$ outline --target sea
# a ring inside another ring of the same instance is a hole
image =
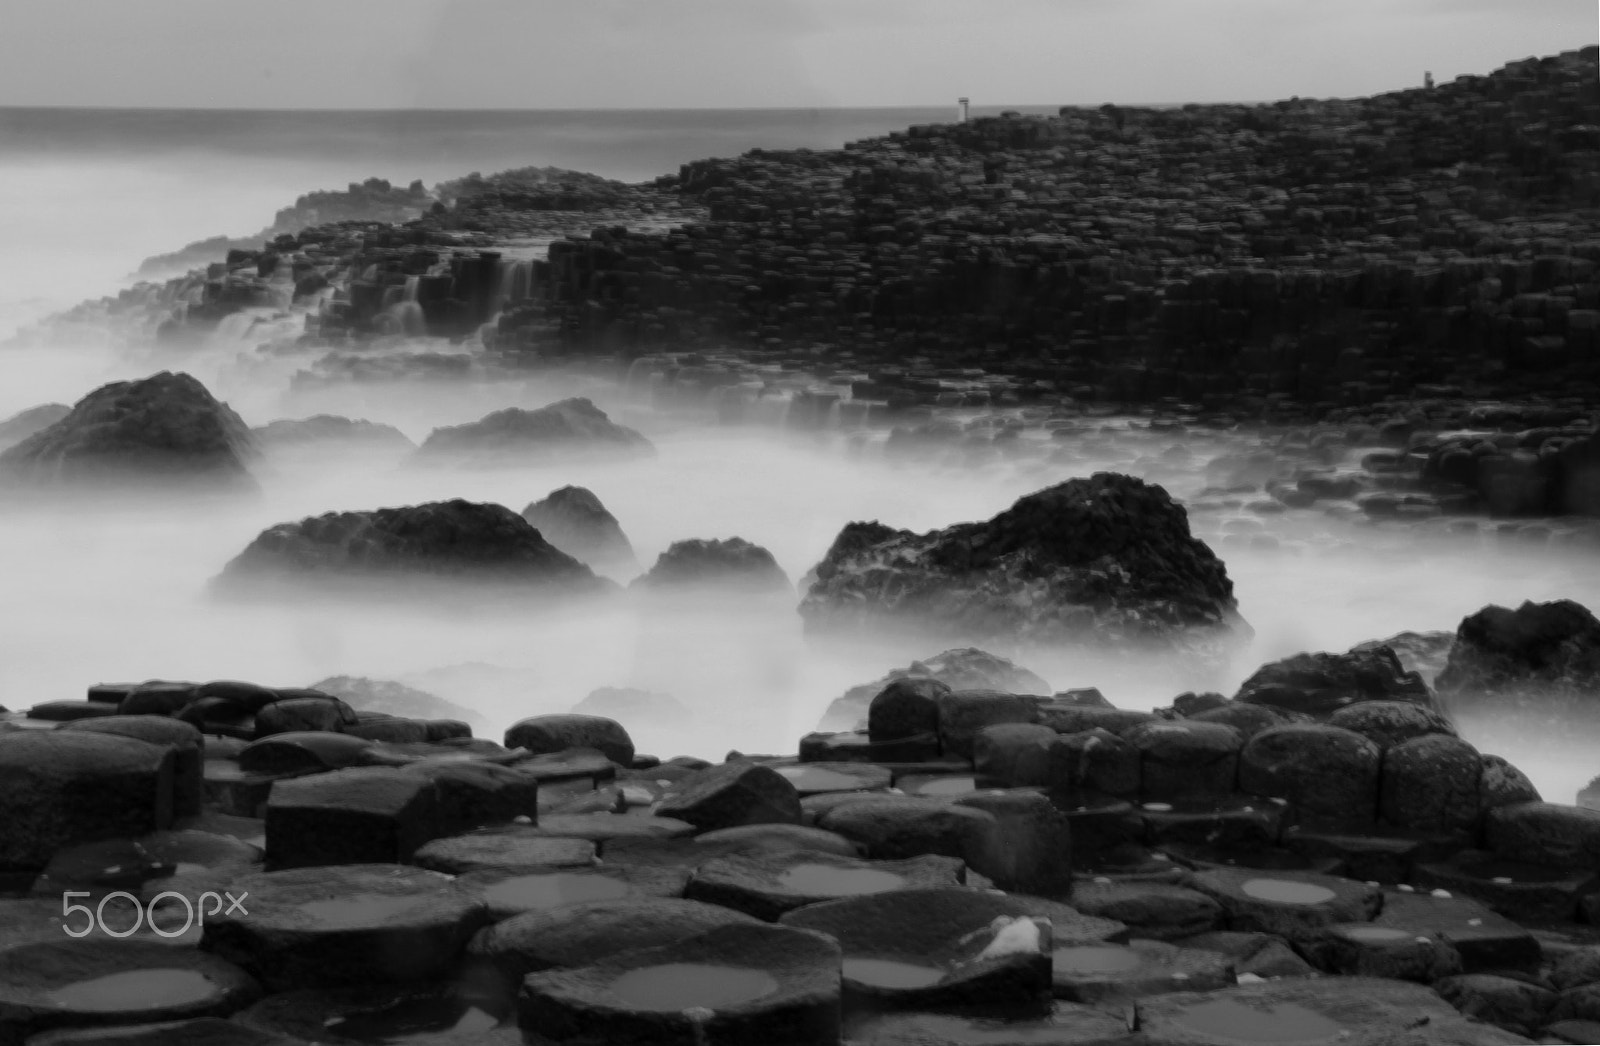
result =
[[[206,596],[206,583],[263,528],[312,515],[464,496],[520,508],[569,483],[592,488],[620,521],[644,569],[675,540],[739,536],[768,548],[798,587],[846,522],[872,519],[918,531],[991,516],[1030,491],[1105,467],[1146,476],[1191,500],[1207,482],[1199,463],[1228,449],[1227,438],[1161,437],[1134,418],[1110,418],[1069,464],[1042,454],[1010,463],[959,455],[904,461],[882,453],[883,435],[787,430],[780,410],[765,423],[733,431],[708,412],[664,407],[647,382],[550,375],[440,389],[398,384],[307,389],[293,379],[312,360],[288,352],[267,356],[237,327],[178,359],[130,349],[116,334],[52,322],[61,311],[129,288],[142,260],[208,237],[251,235],[302,194],[380,176],[402,186],[531,165],[565,167],[631,182],[647,181],[693,160],[756,149],[835,148],[853,140],[955,118],[955,106],[895,109],[390,112],[0,109],[0,420],[40,403],[72,403],[102,383],[175,368],[191,371],[253,424],[326,412],[390,423],[419,443],[434,426],[467,422],[506,406],[535,407],[582,393],[658,444],[652,461],[469,473],[419,473],[396,462],[323,455],[271,461],[260,500],[239,508],[124,508],[88,503],[51,511],[0,505],[0,706],[76,697],[93,682],[233,678],[291,687],[342,674],[402,681],[474,710],[487,737],[523,716],[570,710],[596,687],[628,687],[674,695],[690,715],[650,717],[630,725],[642,751],[720,759],[728,751],[790,753],[840,693],[940,651],[911,639],[827,650],[805,640],[792,600],[753,608],[724,602],[669,606],[625,601],[612,609],[518,620],[393,608],[219,606]],[[1033,650],[1015,656],[1057,690],[1095,685],[1119,706],[1155,708],[1186,689],[1230,692],[1262,662],[1304,651],[1335,651],[1407,630],[1450,630],[1486,604],[1569,598],[1600,609],[1600,559],[1572,548],[1371,527],[1310,513],[1252,514],[1194,521],[1223,556],[1255,638],[1226,668],[1202,675],[1183,665],[1124,665],[1112,656]],[[1591,745],[1499,721],[1462,723],[1467,739],[1520,765],[1553,801],[1569,802],[1600,769]]]

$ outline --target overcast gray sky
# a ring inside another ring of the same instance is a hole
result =
[[[1594,0],[390,0],[4,0],[0,26],[0,105],[300,108],[620,108],[945,105],[961,94],[980,104],[1078,104],[1244,100],[1362,95],[1419,84],[1426,69],[1442,81],[1463,73],[1484,73],[1510,60],[1585,46],[1600,36]]]

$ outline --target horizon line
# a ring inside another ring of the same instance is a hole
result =
[[[661,107],[657,106],[563,107],[354,107],[263,108],[244,106],[131,106],[50,104],[30,105],[0,105],[0,112],[38,111],[85,112],[219,112],[265,114],[306,114],[311,113],[354,114],[451,113],[650,113],[731,112],[776,113],[837,111],[891,111],[911,109],[959,109],[959,101],[944,103],[928,103],[885,105],[767,106],[727,106]],[[1028,109],[1093,108],[1105,105],[1124,107],[1180,107],[1186,105],[1269,105],[1292,98],[1263,100],[1231,100],[1164,102],[1097,102],[971,103],[971,109]],[[1301,101],[1339,101],[1370,97],[1370,95],[1318,97],[1291,96]]]

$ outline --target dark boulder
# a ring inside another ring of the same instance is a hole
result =
[[[1600,691],[1600,622],[1586,607],[1569,600],[1541,603],[1525,602],[1515,610],[1497,606],[1487,607],[1461,621],[1447,666],[1436,681],[1441,697],[1452,710],[1540,711],[1551,714],[1581,711],[1591,716],[1600,710],[1594,698]]]
[[[206,489],[254,491],[258,489],[247,465],[257,452],[251,434],[241,418],[189,374],[163,372],[146,379],[106,384],[80,400],[65,417],[0,453],[0,473],[10,484],[52,488],[79,482],[126,482],[144,487],[152,483],[192,485]]]
[[[1070,481],[1031,494],[987,522],[961,524],[921,535],[872,523],[847,525],[821,563],[800,610],[811,633],[849,633],[881,626],[921,627],[973,638],[1028,642],[1084,641],[1098,646],[1148,644],[1205,649],[1250,632],[1239,616],[1225,567],[1205,544],[1191,535],[1186,511],[1161,488],[1127,476],[1103,473]]]
[[[658,559],[648,572],[634,581],[631,587],[656,590],[694,588],[732,588],[763,592],[793,592],[789,580],[768,550],[737,537],[724,540],[692,539],[674,542]]]
[[[490,466],[516,463],[520,461],[557,459],[567,462],[580,457],[633,458],[655,454],[654,446],[639,432],[616,424],[587,398],[570,398],[533,411],[513,407],[489,414],[477,422],[435,429],[422,443],[412,461],[419,463],[445,463]]]
[[[329,514],[267,528],[213,580],[214,592],[236,594],[278,586],[346,588],[401,578],[459,582],[514,593],[559,589],[574,593],[596,593],[613,588],[581,563],[550,545],[520,516],[503,506],[457,500],[404,507]]]
[[[1364,700],[1405,701],[1430,707],[1434,700],[1432,692],[1417,673],[1405,671],[1393,651],[1381,646],[1372,649],[1345,653],[1305,653],[1264,665],[1243,682],[1234,700],[1325,719],[1339,709]]]
[[[634,571],[637,567],[637,558],[631,545],[616,519],[592,492],[583,487],[567,486],[554,491],[542,500],[531,503],[522,511],[523,517],[538,530],[545,539],[560,550],[598,570]]]

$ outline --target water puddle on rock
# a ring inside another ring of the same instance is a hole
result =
[[[1227,1042],[1272,1044],[1276,1046],[1295,1046],[1333,1040],[1345,1031],[1344,1026],[1316,1011],[1291,1003],[1248,1005],[1229,998],[1202,1003],[1185,1009],[1178,1020],[1184,1029]]]
[[[403,1000],[383,1009],[356,1013],[328,1020],[324,1025],[328,1031],[346,1039],[378,1044],[401,1044],[414,1037],[428,1039],[440,1033],[463,1034],[483,1034],[493,1030],[500,1023],[492,1014],[454,999],[433,997],[422,997]]]
[[[1057,949],[1052,954],[1052,970],[1059,974],[1077,975],[1122,973],[1136,969],[1144,963],[1141,956],[1133,950],[1119,947],[1082,946]]]
[[[320,926],[331,929],[381,925],[388,920],[418,906],[423,898],[416,896],[372,894],[333,898],[305,903],[298,906],[300,913]]]
[[[829,769],[797,766],[779,768],[778,772],[784,777],[801,793],[811,793],[864,790],[868,783],[861,778]]]
[[[1242,884],[1241,891],[1255,899],[1277,903],[1307,905],[1319,904],[1333,899],[1337,896],[1333,890],[1314,884],[1288,880],[1262,879],[1252,879]]]
[[[635,1009],[660,1012],[673,1012],[696,1007],[714,1009],[753,1001],[774,993],[780,987],[774,978],[762,971],[706,964],[680,963],[629,971],[611,984],[611,992],[624,1004]]]
[[[52,1005],[69,1010],[106,1013],[147,1011],[199,1002],[215,995],[218,987],[199,971],[173,968],[158,968],[117,973],[75,983],[52,992],[48,997]]]
[[[945,972],[941,969],[894,960],[877,958],[854,958],[846,956],[842,963],[843,977],[872,987],[905,989],[925,987],[936,983],[943,979]]]
[[[900,784],[902,790],[914,795],[927,796],[943,796],[964,795],[977,790],[976,777],[968,775],[941,776],[910,778]]]
[[[849,896],[875,894],[900,889],[906,885],[904,878],[891,873],[875,869],[859,868],[842,868],[820,864],[800,864],[786,870],[778,877],[778,883],[784,888],[806,896]]]
[[[630,884],[624,881],[603,876],[571,873],[549,873],[508,878],[488,887],[484,893],[485,900],[493,907],[527,909],[550,908],[568,904],[619,899],[635,896],[636,892]]]
[[[1341,934],[1351,940],[1370,942],[1387,942],[1413,938],[1417,935],[1410,932],[1386,927],[1368,926],[1358,926],[1341,929]]]

